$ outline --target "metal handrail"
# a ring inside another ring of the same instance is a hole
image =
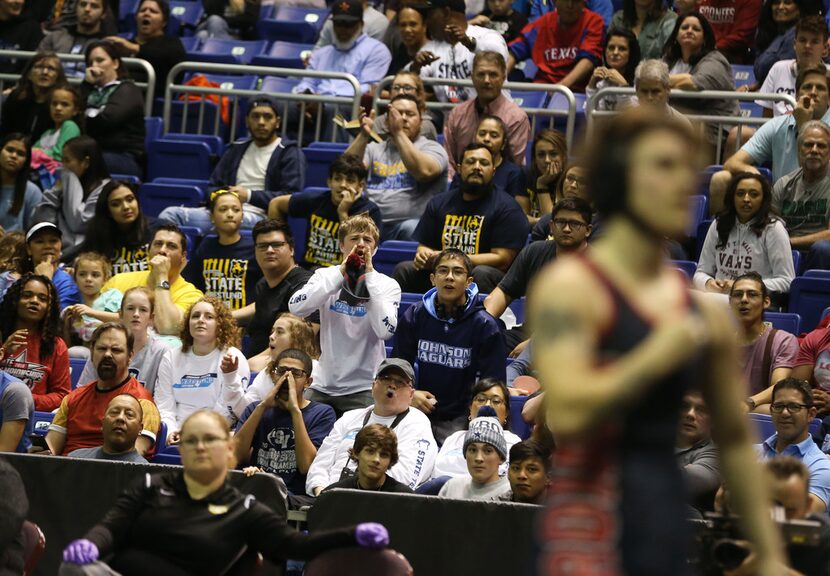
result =
[[[175,83],[175,78],[184,72],[188,72],[254,76],[273,76],[307,78],[339,79],[347,81],[352,85],[354,93],[353,97],[335,96],[325,96],[313,94],[299,94],[284,92],[270,93],[285,101],[283,109],[287,111],[287,102],[299,102],[301,106],[299,121],[299,137],[301,141],[304,130],[306,103],[313,102],[334,104],[338,107],[342,104],[350,107],[352,118],[358,118],[361,98],[360,83],[354,75],[340,72],[330,72],[301,69],[246,65],[193,62],[182,62],[173,67],[168,75],[165,90],[163,113],[164,133],[171,131],[171,117],[174,94],[199,94],[233,98],[234,111],[230,123],[231,132],[230,139],[234,141],[239,102],[237,97],[249,97],[261,94],[261,90],[253,90],[232,88],[188,86]],[[315,131],[315,140],[320,140],[322,110],[318,109]],[[200,99],[199,126],[200,134],[203,124],[205,98]],[[188,102],[185,98],[182,126],[186,127]],[[288,124],[286,120],[287,114],[283,114],[282,130],[284,135]],[[214,133],[218,133],[218,125],[219,119],[217,115]]]
[[[135,82],[136,87],[144,90],[144,104],[145,116],[151,116],[156,83],[156,75],[153,67],[147,60],[136,58],[122,58],[122,62],[129,68],[142,68],[147,75],[147,82]],[[29,60],[39,52],[30,51],[0,50],[0,59],[20,59]],[[57,58],[62,61],[79,62],[85,63],[85,56],[80,54],[73,54],[57,53]],[[21,78],[21,74],[13,73],[0,73],[0,89],[4,88],[6,80],[16,82]],[[68,81],[72,84],[79,84],[83,82],[83,78],[75,77],[68,77]]]
[[[686,99],[698,99],[709,100],[726,99],[738,101],[781,101],[796,107],[796,101],[792,96],[785,94],[737,92],[729,91],[699,91],[673,90],[669,93],[671,98]],[[603,87],[586,100],[585,113],[587,120],[587,134],[592,132],[595,118],[618,114],[620,110],[597,110],[596,106],[603,97],[621,95],[635,96],[635,89],[630,87]],[[689,120],[707,124],[728,125],[762,125],[773,118],[762,117],[728,116],[697,114],[683,114]],[[736,137],[736,144],[739,149],[743,138],[742,131],[738,129]],[[716,150],[717,158],[721,156],[722,143],[719,137]]]
[[[567,101],[568,111],[546,108],[531,108],[521,107],[531,119],[533,132],[535,132],[535,116],[559,117],[566,116],[566,138],[569,148],[572,146],[575,131],[576,111],[576,100],[572,91],[566,87],[553,84],[506,82],[502,88],[509,90],[548,92],[552,98],[555,93],[563,94]],[[450,86],[473,87],[472,79],[421,78],[426,86]],[[380,97],[381,91],[390,86],[394,76],[386,76],[377,86],[374,93],[372,106],[376,113],[380,104],[387,104],[388,100]],[[450,110],[458,105],[455,103],[431,101],[427,101],[426,105],[428,110]]]

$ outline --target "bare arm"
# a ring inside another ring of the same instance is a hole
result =
[[[362,159],[364,158],[365,150],[369,142],[369,135],[371,131],[374,120],[374,114],[368,117],[365,113],[361,112],[360,121],[361,119],[361,130],[351,143],[346,149],[345,154],[352,154]]]
[[[66,440],[66,434],[53,430],[49,430],[46,435],[45,441],[49,449],[53,455],[62,455]]]
[[[792,248],[798,250],[807,250],[812,247],[812,245],[819,241],[826,240],[830,240],[830,229],[798,237],[790,237],[790,243]]]
[[[146,436],[140,435],[136,440],[135,444],[135,448],[138,453],[142,456],[146,456],[152,448],[154,443],[153,440]]]
[[[441,174],[441,165],[434,157],[418,149],[400,127],[400,116],[396,109],[390,108],[388,114],[390,134],[399,151],[403,163],[416,181],[421,182],[427,182],[433,180]]]
[[[492,248],[492,252],[471,255],[470,259],[474,266],[485,265],[494,267],[506,272],[509,268],[516,256],[518,251],[513,249],[501,248]]]
[[[691,74],[674,74],[670,76],[670,88],[675,89],[694,91],[699,90],[699,89],[694,82]]]
[[[268,217],[277,220],[285,220],[288,214],[288,207],[291,195],[282,195],[274,198],[269,202],[268,211]]]
[[[0,452],[14,452],[19,444],[25,429],[27,420],[4,421],[0,427]]]
[[[734,174],[745,172],[758,173],[757,169],[754,165],[754,161],[748,153],[742,150],[739,150],[727,160],[724,165],[724,169]]]
[[[148,279],[148,287],[154,291],[155,300],[154,313],[154,326],[159,334],[170,335],[178,335],[183,316],[182,312],[174,303],[169,289],[164,289],[159,286],[164,280],[169,282],[170,274],[170,261],[166,256],[156,255],[150,261],[151,270]]]
[[[240,309],[234,310],[231,312],[234,319],[239,325],[245,325],[249,324],[251,320],[255,315],[256,308],[255,303],[251,303]]]
[[[584,58],[579,60],[573,68],[558,84],[569,88],[584,81],[584,79],[590,77],[591,74],[594,68],[594,64],[586,58]]]
[[[758,574],[776,574],[775,566],[783,563],[782,547],[768,512],[769,499],[763,475],[760,471],[757,456],[751,445],[751,435],[747,419],[742,416],[741,403],[742,392],[737,365],[734,361],[737,351],[733,336],[735,328],[722,308],[701,298],[697,300],[706,321],[710,340],[707,357],[702,364],[709,374],[701,379],[705,397],[713,417],[713,428],[718,430],[718,440],[721,453],[721,468],[731,489],[731,499],[741,520],[744,532],[754,544],[761,568]]]
[[[803,365],[795,366],[792,370],[791,377],[796,379],[805,380],[812,383],[813,378],[814,368],[814,364],[805,364]]]
[[[249,462],[252,450],[252,442],[262,417],[267,409],[266,403],[267,398],[257,404],[257,405],[234,436],[235,444],[235,454],[237,459],[240,464],[245,464]],[[269,393],[269,397],[273,396]]]
[[[297,469],[301,474],[306,475],[317,453],[317,449],[314,445],[311,440],[304,422],[301,409],[297,405],[292,405],[291,412],[292,420],[295,436],[295,448]]]
[[[497,286],[486,298],[483,304],[488,313],[490,313],[493,317],[498,318],[503,314],[513,299]]]

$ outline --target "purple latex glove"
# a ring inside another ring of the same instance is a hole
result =
[[[63,555],[63,561],[69,563],[84,565],[90,564],[96,561],[99,556],[99,551],[96,545],[92,542],[86,539],[73,540],[64,550]]]
[[[355,537],[359,546],[372,549],[379,549],[387,547],[389,543],[389,535],[387,529],[380,523],[369,522],[358,524],[355,531]]]

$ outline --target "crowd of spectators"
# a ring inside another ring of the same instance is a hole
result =
[[[701,155],[720,165],[706,190],[713,222],[701,233],[699,258],[689,237],[667,242],[666,256],[698,263],[690,282],[734,315],[746,412],[769,415],[777,433],[757,445],[761,459],[790,455],[803,462],[809,474],[809,511],[826,515],[830,501],[830,460],[808,434],[811,419],[830,417],[830,329],[825,322],[809,334],[791,334],[765,323],[764,311],[785,309],[792,279],[808,268],[830,270],[830,36],[822,7],[809,0],[624,1],[616,13],[606,1],[517,2],[444,0],[377,6],[358,0],[337,1],[305,66],[310,70],[354,73],[363,96],[372,96],[384,76],[393,76],[379,114],[360,113],[356,135],[328,168],[325,190],[307,190],[304,143],[292,138],[301,110],[268,93],[249,98],[243,111],[247,137],[228,146],[214,164],[205,206],[169,206],[156,219],[142,212],[136,179],[146,177],[145,99],[164,95],[163,80],[154,94],[142,94],[122,58],[145,58],[161,78],[186,57],[166,0],[143,0],[137,6],[135,33],[118,35],[110,4],[101,0],[68,1],[40,16],[12,0],[0,0],[0,48],[39,50],[28,62],[3,60],[2,71],[21,74],[19,82],[4,93],[0,125],[0,451],[29,451],[33,411],[55,412],[45,443],[50,453],[80,458],[152,462],[162,428],[170,445],[181,447],[184,422],[204,408],[216,412],[232,431],[239,469],[281,477],[292,505],[305,506],[328,488],[427,493],[450,498],[542,503],[552,465],[547,438],[557,423],[545,423],[544,396],[534,378],[531,331],[512,313],[542,269],[557,258],[591,259],[591,242],[603,232],[585,173],[579,134],[571,141],[555,126],[535,122],[503,86],[508,79],[555,84],[592,98],[604,88],[632,88],[631,92],[598,97],[594,108],[609,114],[636,107],[694,124],[704,136]],[[676,444],[677,461],[687,482],[690,515],[727,505],[717,462],[717,435],[699,390],[685,395]],[[689,115],[740,117],[736,99],[671,98],[671,91],[735,91],[733,66],[754,66],[755,81],[737,91],[792,95],[796,105],[759,101],[769,119],[734,150],[728,124],[698,123]],[[254,38],[260,2],[206,2],[200,38]],[[415,255],[385,275],[373,261],[383,241],[416,242]],[[297,84],[296,93],[352,97],[350,82],[309,76]],[[536,415],[533,439],[524,441],[511,431],[510,404],[533,392],[524,413]],[[335,135],[334,109],[321,103],[325,135]],[[72,390],[69,358],[87,362]],[[305,221],[302,247],[288,221]],[[471,86],[441,86],[440,79],[470,79]],[[453,104],[447,113],[426,108],[430,100]],[[182,230],[185,225],[199,230],[198,248]],[[56,54],[83,54],[84,62],[63,62]],[[420,295],[414,305],[402,307],[404,292]],[[804,472],[777,471],[782,480]]]

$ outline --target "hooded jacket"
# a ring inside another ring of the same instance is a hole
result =
[[[398,322],[395,347],[392,355],[418,365],[417,389],[430,391],[437,399],[434,412],[429,416],[435,420],[450,420],[467,413],[470,400],[470,390],[479,378],[492,377],[504,382],[506,350],[498,321],[485,310],[474,282],[466,289],[467,303],[463,312],[456,318],[443,318],[436,310],[437,289],[433,288],[424,295],[422,301],[408,308]]]

